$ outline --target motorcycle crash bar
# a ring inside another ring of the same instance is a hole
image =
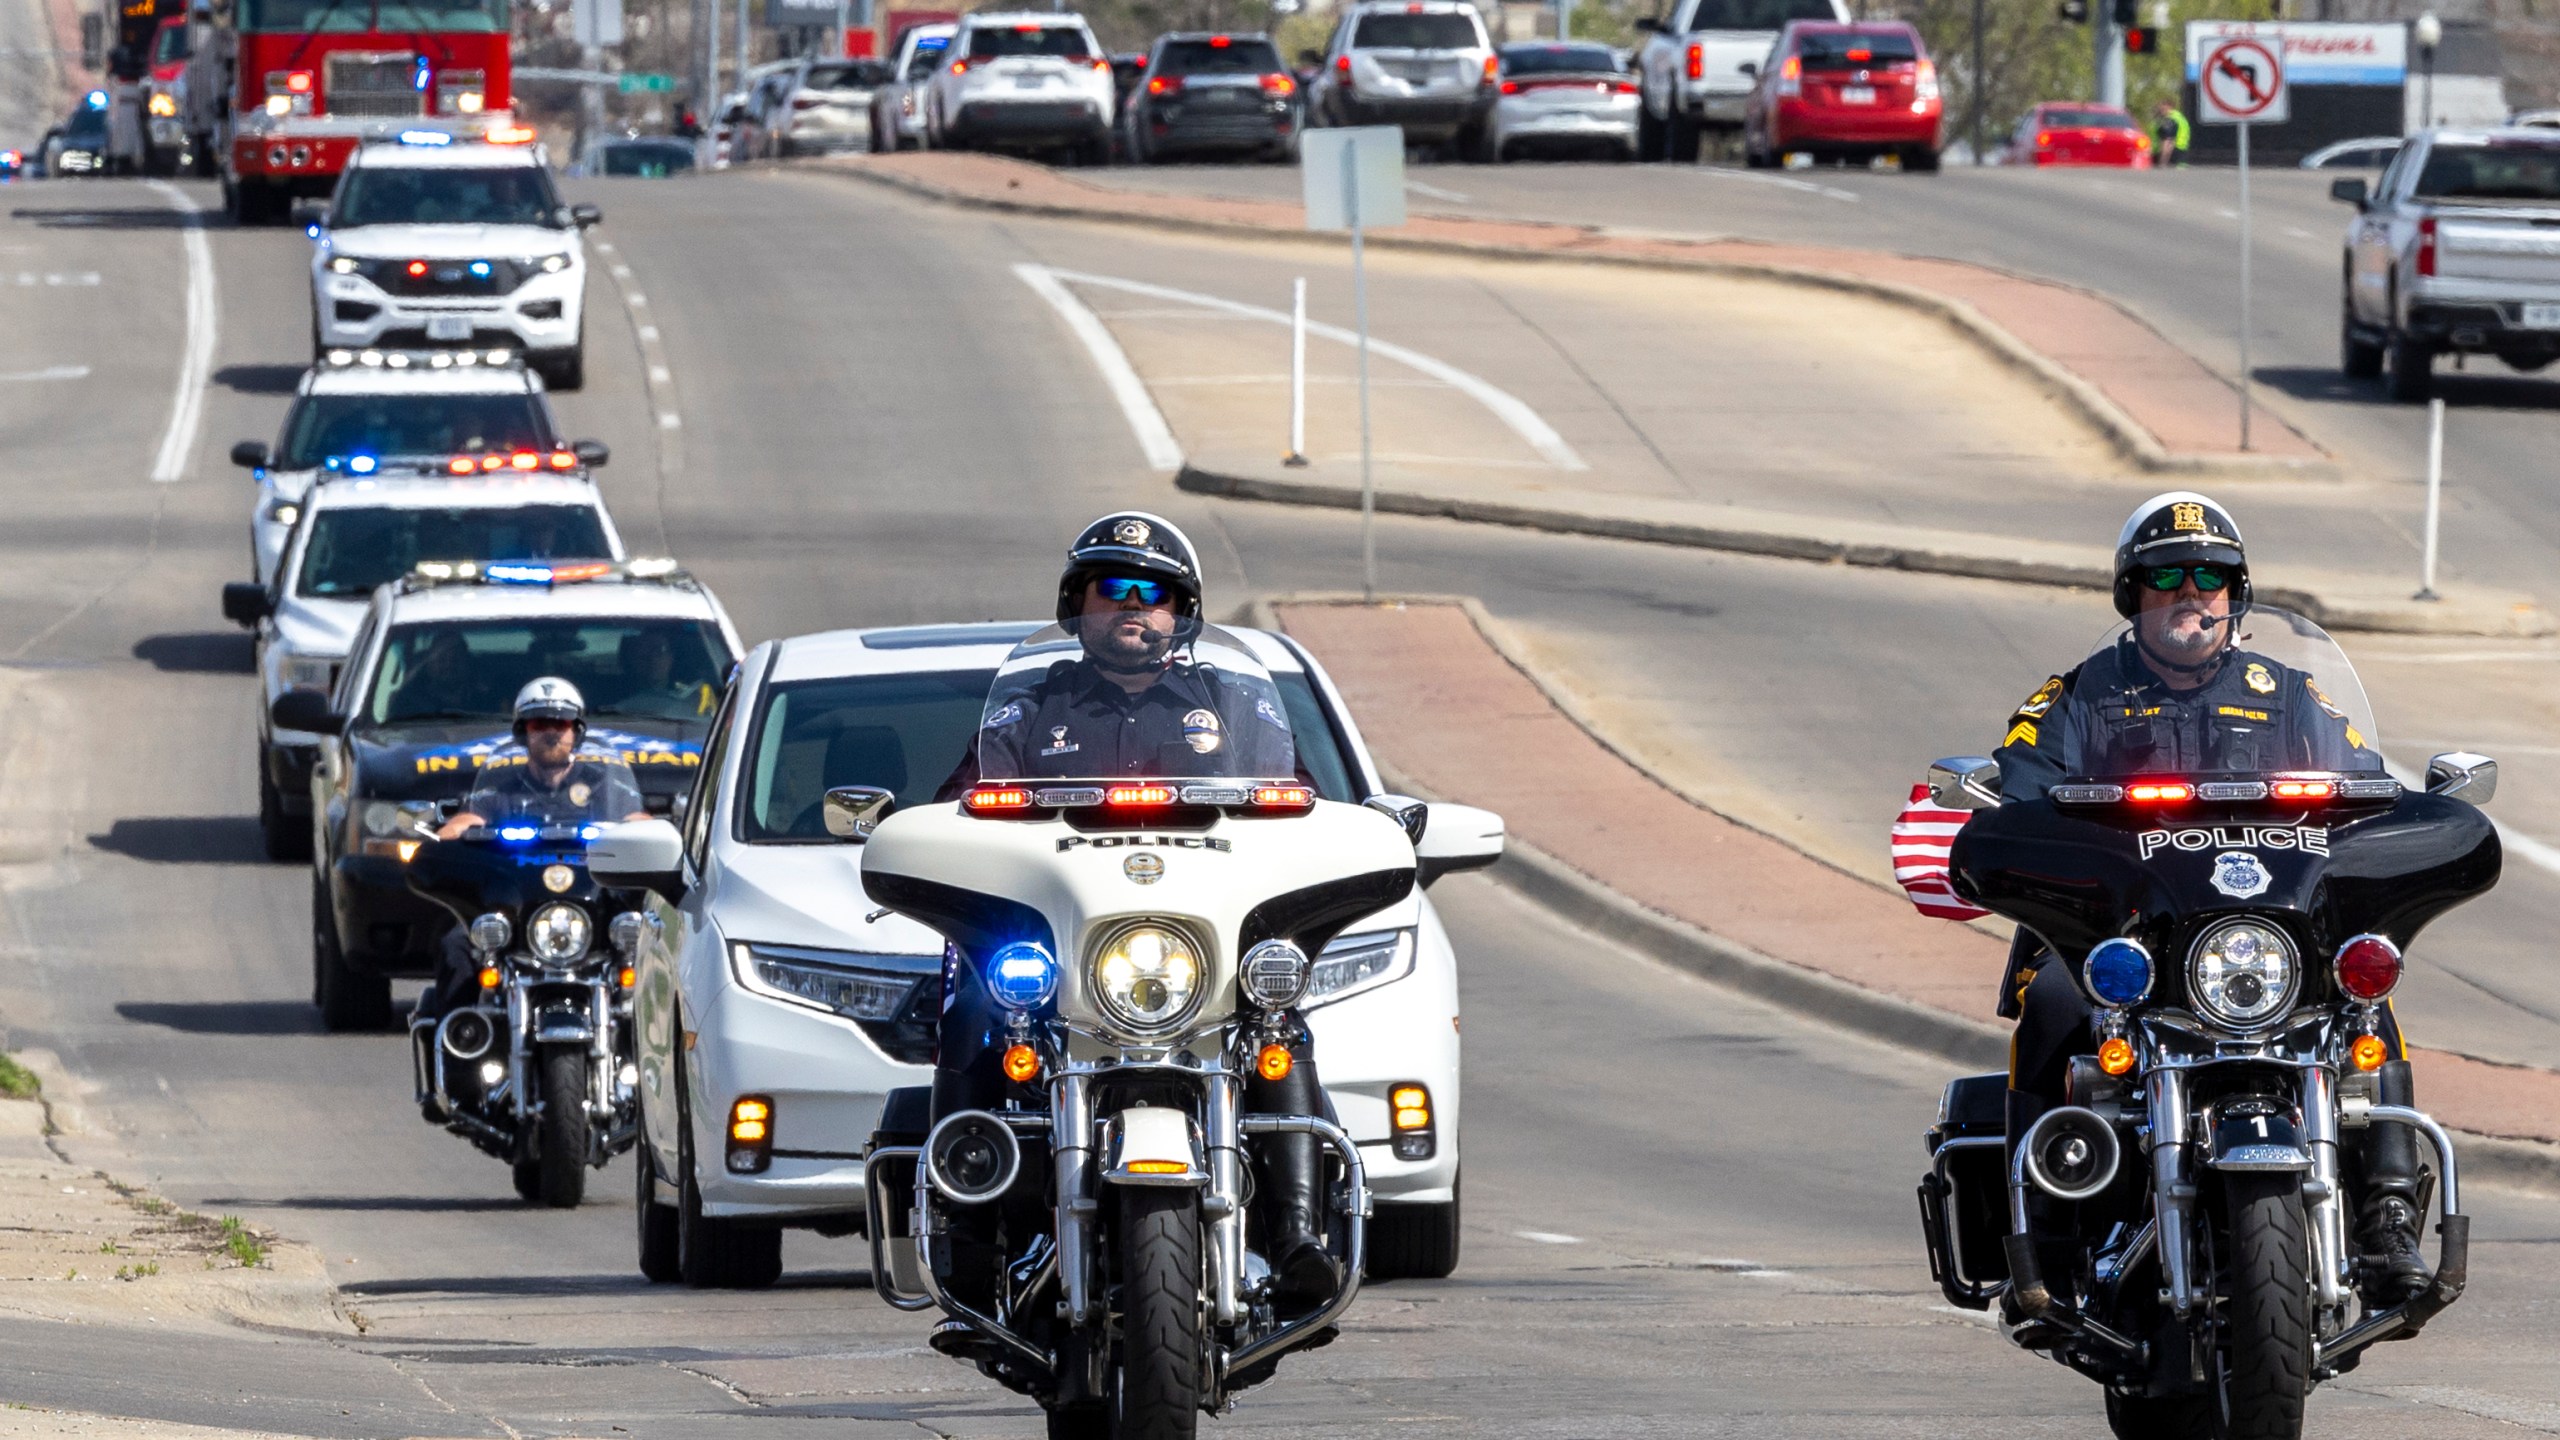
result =
[[[2041,1116],[2017,1148],[2009,1179],[2011,1233],[2004,1237],[2003,1246],[2010,1277],[2009,1290],[2023,1316],[2058,1328],[2115,1353],[2118,1358],[2137,1366],[2147,1363],[2147,1346],[2118,1332],[2054,1296],[2044,1282],[2027,1214],[2026,1195],[2030,1185],[2046,1189],[2051,1178],[2029,1160],[2041,1142],[2059,1138],[2048,1129],[2084,1140],[2092,1123],[2106,1134],[2111,1147],[2103,1167],[2111,1181],[2115,1167],[2112,1129],[2095,1113],[2079,1107],[2060,1107]]]
[[[2461,1296],[2467,1284],[2467,1253],[2470,1217],[2461,1210],[2457,1163],[2450,1137],[2432,1117],[2411,1107],[2348,1103],[2341,1117],[2342,1126],[2355,1127],[2378,1122],[2408,1124],[2425,1137],[2437,1160],[2442,1212],[2438,1263],[2429,1289],[2395,1307],[2369,1316],[2333,1339],[2314,1342],[2314,1368],[2327,1368],[2379,1340],[2412,1335]]]

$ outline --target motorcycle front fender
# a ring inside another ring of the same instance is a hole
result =
[[[2205,1163],[2211,1168],[2233,1172],[2309,1172],[2313,1167],[2313,1159],[2296,1115],[2255,1110],[2219,1113],[2212,1120]]]
[[[1108,1184],[1192,1188],[1205,1186],[1210,1178],[1199,1127],[1189,1114],[1165,1107],[1135,1106],[1106,1117],[1101,1180]]]

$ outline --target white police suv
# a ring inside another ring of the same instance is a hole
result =
[[[931,803],[976,731],[996,666],[1037,624],[1005,623],[830,632],[769,642],[750,652],[714,723],[681,829],[616,826],[589,854],[596,874],[657,890],[639,961],[635,1016],[644,1126],[638,1166],[639,1266],[651,1280],[758,1286],[778,1276],[782,1227],[852,1234],[864,1209],[863,1152],[889,1090],[930,1083],[945,941],[917,922],[876,910],[861,888],[858,845],[829,835],[822,804],[830,786],[880,786],[906,806]],[[1420,893],[1357,924],[1318,957],[1306,1007],[1332,1104],[1362,1150],[1378,1205],[1368,1241],[1373,1275],[1446,1276],[1457,1263],[1460,1107],[1457,967],[1448,938],[1429,900]],[[1383,786],[1331,680],[1297,642],[1270,632],[1239,630],[1280,686],[1303,763],[1326,799],[1359,801]],[[1433,805],[1422,848],[1424,880],[1497,860],[1504,844],[1500,817],[1467,807]],[[653,842],[664,844],[671,870],[633,872]]]
[[[540,380],[525,369],[519,352],[504,349],[403,352],[333,350],[302,377],[275,443],[243,439],[230,451],[234,464],[251,470],[258,489],[251,517],[252,578],[268,583],[312,485],[324,476],[428,476],[529,473],[584,475],[610,458],[608,448],[595,440],[563,441]]]
[[[602,218],[596,206],[564,204],[554,187],[542,147],[461,140],[439,131],[418,130],[393,143],[366,145],[352,155],[316,233],[312,263],[314,351],[441,347],[521,349],[553,389],[574,390],[583,385],[583,293],[587,268],[580,231]]]

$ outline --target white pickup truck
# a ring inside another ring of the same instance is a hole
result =
[[[1739,131],[1757,75],[1784,25],[1795,20],[1848,22],[1852,18],[1844,0],[1677,0],[1669,16],[1637,20],[1647,37],[1637,56],[1641,102],[1638,114],[1638,158],[1695,163],[1705,130]]]
[[[2489,354],[2521,370],[2537,370],[2560,358],[2560,131],[2519,129],[2433,130],[2409,138],[2374,187],[2358,177],[2333,181],[2330,194],[2358,210],[2344,237],[2341,367],[2351,377],[2371,379],[2388,371],[2388,391],[2395,400],[2420,401],[2429,395],[2434,357],[2443,352]]]

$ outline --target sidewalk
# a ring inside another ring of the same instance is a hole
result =
[[[1278,622],[1321,657],[1384,760],[1417,790],[1501,811],[1524,852],[1504,862],[1541,894],[1607,889],[1586,902],[1624,912],[1612,930],[1665,958],[1886,1039],[1995,1069],[2007,1033],[1990,1008],[2006,945],[1974,928],[1920,917],[1902,896],[1824,865],[1669,792],[1574,723],[1460,603],[1280,600]],[[2479,1137],[2461,1155],[2470,1173],[2547,1186],[2559,1183],[2560,1072],[2490,1064],[2440,1050],[2413,1049],[2422,1105],[2448,1125]]]
[[[2145,469],[2190,474],[2331,475],[2336,468],[2313,441],[2271,416],[2260,420],[2254,452],[2239,451],[2237,397],[2221,378],[2113,302],[2088,291],[1967,264],[1850,250],[1730,240],[1687,241],[1540,223],[1416,216],[1407,225],[1373,234],[1371,244],[1460,254],[1558,259],[1757,276],[1854,291],[1928,311],[1961,328],[1997,359],[2030,375],[2108,435],[2125,459]],[[1104,189],[1037,165],[985,155],[930,152],[895,156],[842,156],[816,163],[820,167],[945,201],[1053,217],[1126,222],[1211,233],[1306,237],[1300,206],[1246,200],[1155,195]]]

